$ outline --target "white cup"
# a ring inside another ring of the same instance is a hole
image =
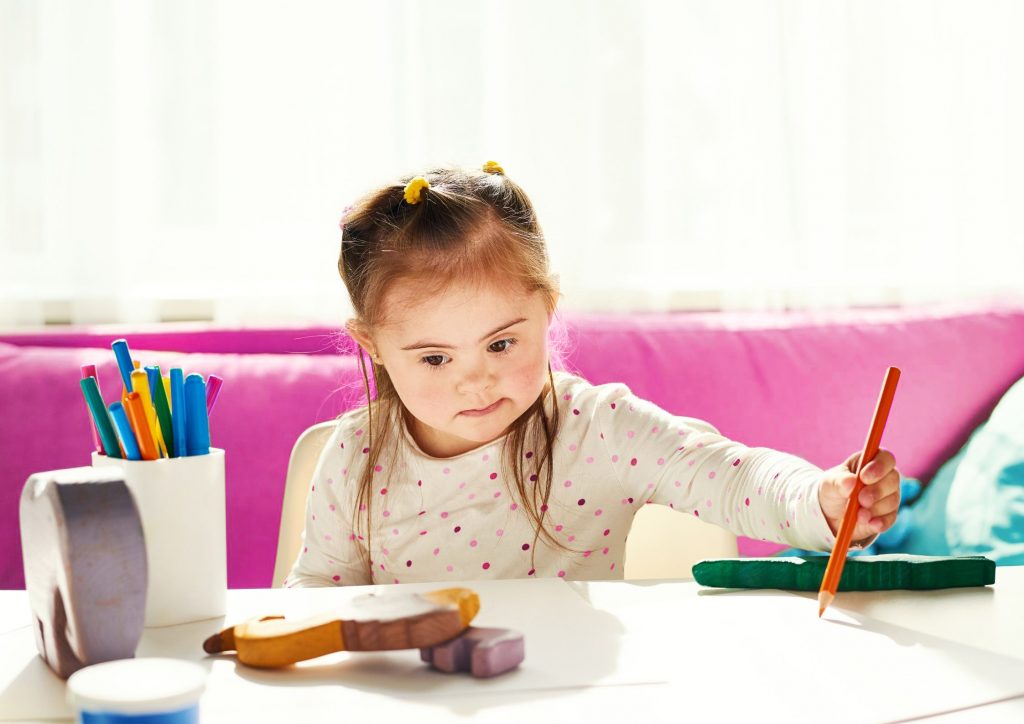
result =
[[[125,482],[135,499],[140,515],[147,553],[148,577],[144,626],[149,627],[175,625],[224,615],[226,611],[225,455],[223,450],[211,448],[209,454],[147,461],[129,461],[92,453],[93,467],[117,466],[123,471]]]
[[[77,714],[77,721],[86,724],[129,724],[134,721],[143,724],[199,724],[199,701],[205,689],[207,673],[204,667],[191,661],[162,658],[132,658],[101,663],[86,667],[72,674],[67,683],[68,700]]]

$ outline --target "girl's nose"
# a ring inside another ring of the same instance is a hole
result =
[[[485,362],[481,362],[473,365],[461,378],[457,386],[457,392],[464,394],[471,394],[484,392],[493,387],[495,380],[495,376]]]

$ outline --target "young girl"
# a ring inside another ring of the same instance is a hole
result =
[[[650,502],[673,506],[742,535],[759,538],[772,534],[799,548],[830,550],[854,482],[858,453],[826,472],[796,457],[727,440],[705,421],[672,415],[617,384],[594,386],[570,374],[551,371],[547,332],[559,298],[538,220],[525,193],[492,161],[478,171],[439,169],[374,191],[346,212],[338,267],[357,315],[346,328],[359,345],[368,404],[342,416],[318,463],[309,494],[303,547],[284,585],[307,586],[553,576],[577,579],[621,578],[626,537],[637,509]],[[855,539],[862,546],[893,524],[899,504],[899,477],[892,454],[883,450],[865,467]],[[367,372],[363,349],[372,361]]]

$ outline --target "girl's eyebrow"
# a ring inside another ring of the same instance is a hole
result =
[[[426,348],[438,348],[455,349],[452,345],[443,344],[426,341],[419,341],[411,345],[400,348],[404,351]],[[519,318],[500,325],[480,338],[479,342],[482,342],[491,336],[506,329],[522,322],[527,321],[526,318]]]

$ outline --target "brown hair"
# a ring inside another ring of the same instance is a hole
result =
[[[419,202],[409,203],[403,195],[412,175],[372,192],[351,207],[344,220],[338,270],[349,294],[359,325],[368,330],[383,322],[385,294],[398,282],[410,280],[427,284],[431,291],[440,291],[455,281],[488,282],[500,273],[503,286],[517,283],[528,293],[541,292],[550,313],[554,311],[558,295],[557,281],[549,269],[545,242],[533,208],[526,194],[496,166],[488,165],[488,172],[441,167],[419,175],[430,183],[420,191]],[[554,443],[559,427],[559,410],[549,361],[550,410],[544,408],[544,393],[512,424],[504,448],[502,463],[506,481],[514,479],[515,489],[508,492],[519,499],[535,529],[533,552],[539,536],[560,549],[567,549],[543,525],[552,484]],[[392,456],[401,440],[393,432],[406,411],[383,365],[372,364],[376,395],[372,397],[365,359],[359,348],[359,363],[363,376],[369,419],[368,459],[360,479],[354,514],[357,532],[365,524],[367,563],[370,567],[374,468],[386,450]]]

